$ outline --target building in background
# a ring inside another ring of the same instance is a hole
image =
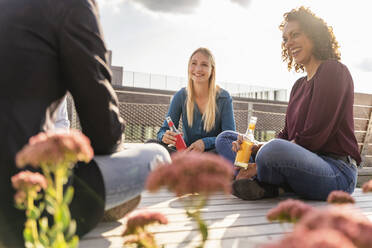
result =
[[[113,74],[112,80],[112,84],[118,86],[122,86],[142,88],[146,88],[168,90],[175,91],[187,85],[187,79],[183,77],[179,77],[140,72],[126,71],[120,66],[112,66],[112,51],[109,51],[109,64]],[[287,89],[271,88],[251,85],[227,82],[218,82],[216,83],[228,91],[229,91],[232,96],[275,101],[288,101]]]

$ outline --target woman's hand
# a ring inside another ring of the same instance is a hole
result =
[[[240,151],[240,145],[242,144],[243,140],[243,135],[239,134],[238,135],[237,140],[232,142],[232,151],[237,152],[239,149]]]
[[[239,134],[238,135],[237,140],[232,142],[232,151],[236,152],[240,150],[240,147],[243,141],[243,135]],[[261,147],[261,146],[265,144],[262,142],[263,143],[258,143],[253,145],[252,148],[252,154],[256,154]]]
[[[200,139],[194,142],[188,147],[186,151],[191,151],[204,152],[205,148],[205,145],[202,139]]]
[[[166,144],[171,144],[175,146],[176,144],[176,137],[174,137],[178,134],[169,130],[167,130],[163,136],[162,138],[162,142]]]

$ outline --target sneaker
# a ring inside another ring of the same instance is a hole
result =
[[[134,210],[139,204],[141,199],[141,195],[138,196],[120,205],[108,210],[106,210],[102,219],[103,222],[109,222],[118,220],[122,218],[128,213]]]
[[[242,180],[237,180],[233,182],[232,187],[233,191],[232,194],[244,200],[256,200],[265,198],[269,198],[273,197],[278,196],[278,189],[272,186],[268,185],[264,185],[260,183],[255,179],[240,179]]]

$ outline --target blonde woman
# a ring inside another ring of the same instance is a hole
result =
[[[235,122],[233,114],[232,99],[228,92],[215,84],[216,74],[215,61],[211,52],[205,48],[199,48],[193,52],[189,60],[188,67],[188,83],[187,88],[183,88],[176,93],[173,98],[169,107],[167,115],[171,117],[177,129],[182,115],[182,121],[183,137],[187,146],[188,151],[197,151],[202,152],[215,150],[215,140],[217,135],[226,130],[235,130]],[[176,133],[170,131],[167,123],[165,120],[157,135],[158,142],[166,146],[171,144],[175,145],[176,138],[175,137]],[[173,150],[167,149],[171,152]]]

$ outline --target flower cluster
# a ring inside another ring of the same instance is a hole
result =
[[[369,182],[364,183],[362,187],[363,193],[372,192],[372,180],[367,181]]]
[[[76,222],[71,217],[68,205],[72,202],[74,190],[72,186],[63,187],[68,182],[68,178],[71,174],[73,165],[78,161],[82,161],[89,162],[93,156],[93,151],[88,138],[78,131],[72,130],[70,132],[62,133],[56,133],[50,132],[42,133],[30,138],[29,143],[24,146],[22,150],[18,152],[15,159],[17,167],[22,168],[28,165],[41,170],[43,174],[35,173],[28,171],[23,171],[12,177],[12,181],[13,187],[18,191],[15,195],[15,202],[17,207],[24,210],[27,218],[24,226],[23,235],[26,247],[77,247],[79,238],[75,235],[76,229]],[[53,218],[48,219],[43,213],[48,212]],[[44,189],[44,195],[37,193],[42,189]]]
[[[49,132],[41,133],[30,138],[29,142],[16,156],[16,163],[19,168],[22,168],[27,165],[30,165],[34,167],[39,167],[41,163],[52,164],[57,164],[62,162],[69,161],[73,163],[77,161],[82,161],[89,162],[93,156],[93,149],[91,148],[89,139],[79,131],[75,130],[71,130],[70,132],[60,133]]]
[[[124,232],[123,231],[123,235],[134,234],[136,229],[139,227],[142,228],[146,227],[147,225],[156,224],[164,224],[162,225],[168,224],[168,220],[167,219],[163,214],[156,212],[143,212],[129,218],[127,222],[127,226]]]
[[[172,163],[159,165],[156,170],[151,173],[147,180],[146,188],[151,192],[157,191],[160,187],[165,186],[169,191],[173,192],[178,196],[182,196],[191,193],[190,197],[179,198],[184,204],[187,216],[193,219],[197,224],[202,237],[202,243],[197,247],[204,247],[206,241],[208,237],[208,228],[201,215],[200,210],[204,207],[208,197],[213,193],[220,191],[227,193],[231,193],[231,180],[233,176],[233,169],[231,163],[220,156],[214,154],[194,152],[178,152],[172,155]]]
[[[328,228],[313,230],[315,231],[310,231],[304,228],[296,228],[295,231],[288,235],[277,244],[271,244],[262,246],[261,248],[342,248],[358,248],[354,244],[341,233],[332,229]]]
[[[294,223],[300,220],[304,215],[313,210],[313,207],[298,200],[289,199],[282,202],[276,207],[270,210],[267,214],[267,219],[270,221],[274,221],[276,220],[282,222],[290,222]]]
[[[328,203],[333,204],[345,204],[349,203],[354,204],[355,202],[354,198],[348,193],[343,191],[332,191],[328,196],[327,201]]]
[[[41,189],[45,189],[47,187],[47,183],[45,177],[39,173],[35,173],[30,171],[23,171],[13,176],[11,179],[12,184],[15,189],[18,190],[24,191],[29,188],[35,188],[38,193]]]
[[[21,205],[26,203],[27,195],[33,192],[34,196],[42,189],[46,189],[47,187],[47,182],[44,176],[39,173],[36,173],[28,171],[23,171],[11,177],[11,180],[13,188],[17,190],[17,191],[14,197],[15,202],[17,206],[21,206]]]
[[[324,208],[316,209],[300,201],[294,200],[286,200],[268,212],[267,217],[270,221],[275,220],[292,222],[296,222],[293,232],[286,235],[282,240],[275,244],[270,244],[262,247],[266,248],[314,248],[318,247],[333,248],[339,247],[362,248],[372,247],[372,222],[359,210],[352,205],[344,204],[332,205]],[[347,193],[340,191],[333,191],[328,198],[328,202],[333,203],[345,203],[354,202],[354,199]]]
[[[151,173],[147,180],[147,189],[151,192],[157,191],[160,187],[164,186],[177,195],[180,196],[187,194],[200,193],[198,194],[208,195],[218,191],[222,191],[229,194],[231,190],[230,182],[233,175],[233,170],[231,165],[228,161],[217,155],[204,153],[201,154],[196,152],[185,152],[183,153],[175,153],[172,157],[172,164],[164,164]]]
[[[132,245],[137,245],[133,247],[154,248],[158,247],[155,241],[153,234],[147,231],[147,226],[154,224],[168,224],[168,220],[163,214],[155,212],[143,212],[129,218],[127,222],[127,226],[122,235],[124,238],[124,243],[125,247]]]
[[[356,247],[361,248],[365,248],[372,247],[372,222],[360,212],[353,208],[341,207],[329,207],[322,210],[313,211],[306,216],[297,224],[309,230],[315,230],[325,228],[329,228],[340,232],[353,243]]]

